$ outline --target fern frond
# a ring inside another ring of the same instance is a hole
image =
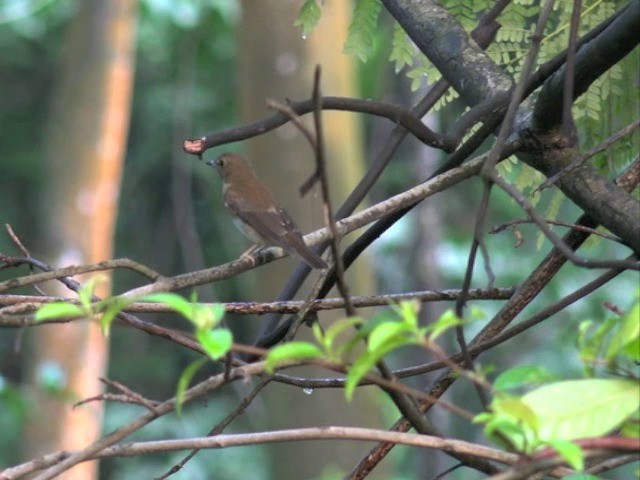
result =
[[[378,22],[378,18],[382,5],[380,0],[358,0],[355,7],[353,18],[348,30],[348,34],[343,53],[357,55],[364,63],[371,56],[374,50],[374,40]]]
[[[309,34],[316,28],[321,16],[321,10],[316,0],[305,0],[295,21],[294,26],[300,27],[303,39],[306,39]]]
[[[397,22],[394,27],[392,42],[392,49],[390,57],[390,61],[395,62],[395,70],[397,74],[406,66],[412,66],[414,63],[414,58],[416,55],[416,49],[406,33]]]

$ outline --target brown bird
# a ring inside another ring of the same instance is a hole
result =
[[[208,165],[215,166],[223,181],[223,199],[226,206],[234,218],[234,223],[245,236],[257,244],[243,255],[248,254],[261,246],[277,246],[282,248],[290,254],[298,254],[311,267],[321,269],[327,268],[327,264],[305,244],[299,229],[284,208],[277,203],[272,193],[266,185],[260,181],[249,164],[244,158],[236,154],[226,153],[221,155],[214,161],[207,161]]]

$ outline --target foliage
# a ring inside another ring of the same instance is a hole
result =
[[[619,128],[633,120],[634,113],[625,107],[636,93],[627,86],[633,83],[639,67],[637,56],[626,60],[613,67],[594,83],[573,105],[573,114],[586,149],[594,147],[593,140],[600,138],[602,131],[612,134]],[[494,42],[486,49],[490,57],[516,78],[519,74],[540,9],[539,3],[532,0],[514,0],[497,19],[501,25]],[[431,85],[441,78],[441,73],[413,44],[411,40],[399,24],[395,24],[391,38],[391,49],[389,60],[394,63],[396,74],[406,68],[406,75],[411,81],[411,90],[416,90],[425,82]],[[357,1],[345,46],[345,52],[359,57],[363,62],[371,57],[380,8],[380,0]],[[567,47],[570,18],[573,6],[573,2],[558,2],[540,47],[538,63],[542,64]],[[627,141],[617,143],[612,152],[600,154],[593,161],[604,170],[611,170],[628,163],[640,146],[640,132],[636,131]],[[491,6],[491,2],[471,0],[445,0],[441,4],[470,32],[476,25],[479,14]],[[616,8],[616,1],[590,0],[583,3],[579,34],[584,34],[613,14]],[[525,191],[535,188],[538,184],[539,174],[526,165],[518,164],[518,183]],[[556,192],[550,203],[546,219],[555,220],[564,196]],[[458,97],[458,93],[451,89],[436,104],[433,111],[437,111]],[[312,21],[306,20],[309,15],[305,11],[306,1],[298,20],[313,29]],[[546,237],[540,232],[537,243],[539,249]],[[534,194],[534,204],[539,196]]]
[[[556,381],[556,376],[537,366],[520,366],[509,369],[498,376],[493,384],[495,397],[490,406],[490,411],[477,415],[475,421],[484,424],[485,435],[497,443],[530,454],[546,447],[551,447],[561,454],[570,465],[579,470],[584,468],[584,457],[578,445],[573,440],[605,435],[619,428],[624,436],[637,436],[638,418],[640,411],[640,377],[636,374],[634,378],[588,378],[576,380]],[[579,350],[588,376],[593,377],[596,364],[605,366],[611,371],[622,371],[621,366],[637,361],[639,350],[640,328],[638,324],[640,302],[636,303],[623,318],[614,318],[605,322],[594,332],[590,334],[592,322],[585,322],[581,327]],[[517,388],[529,388],[541,382],[552,382],[533,389],[521,396],[515,396],[505,391]]]
[[[78,298],[79,304],[68,302],[54,302],[46,304],[39,308],[34,317],[37,322],[56,319],[81,317],[88,319],[92,319],[99,316],[101,327],[105,336],[108,336],[111,324],[119,312],[131,302],[121,298],[116,298],[100,301],[94,303],[94,292],[98,285],[106,281],[106,277],[102,275],[97,275],[90,278],[78,291]]]
[[[164,273],[184,270],[177,239],[185,233],[169,198],[172,185],[184,173],[186,162],[173,153],[176,139],[186,131],[211,131],[234,122],[233,97],[235,51],[233,29],[235,2],[148,1],[141,1],[136,95],[127,166],[122,197],[136,200],[123,203],[119,229],[119,253],[139,259]],[[552,372],[537,365],[523,365],[499,372],[490,385],[484,365],[480,373],[464,371],[458,373],[484,387],[494,395],[490,411],[480,415],[488,437],[508,448],[534,453],[547,446],[559,450],[573,467],[582,468],[582,451],[573,441],[577,436],[600,435],[619,429],[622,435],[639,437],[637,362],[640,358],[639,326],[640,308],[637,303],[624,316],[603,321],[583,321],[576,330],[576,321],[597,316],[571,310],[551,341],[546,335],[538,357],[560,364],[576,335],[586,378],[576,379],[563,371]],[[4,155],[17,161],[3,163],[2,190],[11,201],[2,206],[10,221],[30,231],[41,206],[33,192],[43,182],[37,138],[42,130],[39,120],[45,117],[46,90],[52,79],[52,58],[57,58],[62,23],[73,11],[68,1],[50,2],[31,23],[0,29],[1,56],[7,95],[1,114]],[[41,308],[36,317],[39,321],[77,317],[100,320],[104,333],[119,337],[114,344],[111,373],[121,381],[129,375],[138,391],[163,399],[175,387],[179,413],[185,393],[200,372],[230,351],[233,339],[230,331],[219,326],[224,312],[216,305],[209,311],[182,297],[164,294],[150,298],[170,306],[193,325],[193,334],[207,355],[187,365],[191,353],[156,342],[133,330],[110,328],[116,315],[131,302],[116,297],[97,302],[92,299],[96,283],[83,286],[78,303],[62,302]],[[358,317],[340,320],[323,330],[318,323],[313,328],[314,342],[293,342],[271,349],[267,359],[268,371],[287,367],[288,362],[314,363],[347,372],[346,397],[350,398],[380,360],[397,361],[404,347],[438,350],[454,335],[443,335],[463,322],[450,311],[428,324],[419,318],[418,306],[410,302],[389,308],[370,319]],[[631,55],[596,82],[574,107],[584,151],[624,125],[638,113],[629,107],[637,81],[638,57]],[[379,1],[357,1],[346,50],[371,64],[386,47],[396,72],[403,70],[416,89],[439,78],[439,74],[421,54],[400,26],[394,23],[389,42],[380,41],[386,31]],[[540,2],[514,0],[498,20],[503,26],[489,52],[512,76],[518,76]],[[6,437],[18,437],[19,425],[29,408],[21,391],[12,383],[20,374],[16,368],[0,378],[0,427],[5,433],[0,444],[0,464],[16,458],[15,443],[7,445]],[[204,196],[210,186],[197,175],[186,182],[194,187],[196,227],[207,238],[225,236]],[[559,2],[540,52],[539,64],[565,47],[571,2]],[[637,154],[638,130],[594,158],[593,163],[609,173]],[[492,262],[512,262],[499,277],[504,284],[521,283],[526,266],[536,264],[535,256],[501,249]],[[475,26],[479,12],[495,2],[445,0],[444,4],[468,30]],[[502,163],[516,186],[522,191],[543,181],[539,173],[514,161]],[[587,1],[583,10],[582,34],[610,14],[617,2]],[[42,386],[54,395],[67,394],[65,373],[46,363],[39,373]],[[305,38],[318,22],[323,1],[305,0],[296,24]],[[541,302],[566,293],[583,278],[570,266],[564,278],[556,277]],[[561,195],[535,194],[532,203],[540,201],[546,217],[553,218],[561,212]],[[184,435],[192,409],[173,421],[173,430],[149,438]],[[536,350],[542,342],[534,333],[515,346],[521,356]],[[438,253],[466,256],[467,250],[450,253],[458,241],[447,233]],[[207,264],[213,264],[222,252],[218,245],[206,245]],[[217,284],[216,298],[234,297],[231,284]],[[619,298],[623,289],[611,288],[591,303]],[[467,205],[455,212],[455,221],[465,223],[472,208]],[[116,285],[124,290],[130,281],[126,274],[116,273]],[[13,70],[28,72],[23,83],[14,81]],[[398,269],[403,282],[413,282],[408,270]],[[513,356],[500,350],[500,361],[515,363]],[[451,102],[457,93],[451,91],[438,108]],[[385,414],[395,420],[396,409],[389,405]],[[406,175],[406,164],[392,166]],[[208,410],[198,424],[211,421]],[[578,474],[569,478],[585,479],[594,477]],[[128,406],[112,403],[107,408]],[[7,31],[19,32],[14,38]],[[2,347],[12,342],[5,338]]]
[[[218,360],[224,356],[230,351],[233,341],[233,336],[230,330],[223,328],[217,328],[225,314],[225,308],[222,304],[206,305],[198,304],[194,294],[190,302],[177,294],[161,292],[145,296],[136,300],[141,301],[160,303],[170,307],[195,326],[195,336],[199,344],[210,359]],[[108,335],[111,323],[122,310],[135,301],[134,299],[124,299],[120,297],[115,297],[92,303],[93,295],[97,283],[101,281],[101,277],[97,276],[92,278],[78,291],[79,305],[68,302],[55,302],[46,304],[39,308],[35,315],[36,321],[42,321],[65,318],[82,317],[90,319],[99,316],[104,335]],[[193,362],[184,370],[179,379],[176,393],[178,414],[180,414],[185,392],[199,368],[205,365],[207,358],[202,358]]]
[[[616,379],[583,379],[555,382],[535,389],[520,397],[515,397],[498,391],[490,406],[491,411],[476,415],[475,422],[484,423],[485,435],[496,443],[510,447],[524,453],[531,454],[545,447],[555,448],[575,469],[582,470],[584,466],[584,459],[580,449],[572,440],[583,438],[596,437],[607,434],[630,420],[640,407],[640,384],[638,380]]]
[[[588,320],[580,323],[579,330],[578,344],[581,358],[585,366],[585,374],[594,376],[596,367],[603,366],[610,370],[623,373],[634,367],[631,366],[640,364],[640,314],[640,301],[637,300],[631,309],[621,318],[614,317],[610,318],[596,328],[593,322]]]
[[[369,59],[374,49],[373,45],[378,22],[378,18],[382,5],[380,0],[357,0],[352,21],[349,27],[348,34],[344,48],[344,53],[356,55],[363,61]]]
[[[416,301],[403,301],[378,315],[368,321],[358,317],[344,319],[335,322],[324,332],[316,322],[313,327],[314,336],[321,349],[309,342],[292,342],[275,347],[267,354],[267,364],[271,371],[278,365],[290,361],[314,359],[321,359],[332,362],[345,362],[353,355],[353,360],[347,371],[345,386],[345,395],[348,401],[352,399],[357,386],[376,364],[386,356],[402,347],[416,345],[428,348],[434,348],[436,339],[450,329],[463,323],[451,310],[446,312],[436,321],[424,327],[419,326],[418,315],[420,304]],[[353,327],[357,331],[343,342],[339,342],[338,338]],[[471,319],[481,318],[482,313],[474,308],[470,315]],[[364,341],[367,347],[359,353],[355,348]]]
[[[601,436],[621,427],[623,434],[637,434],[637,420],[640,409],[640,378],[591,378],[559,381],[557,376],[543,368],[533,365],[522,365],[507,370],[498,375],[492,386],[495,396],[488,411],[477,415],[473,421],[484,424],[485,435],[496,443],[526,454],[532,454],[546,447],[556,450],[574,468],[581,471],[584,467],[584,453],[574,440]],[[434,342],[443,332],[461,325],[461,320],[450,311],[445,312],[435,323],[420,328],[418,321],[419,304],[415,302],[400,302],[368,322],[360,318],[349,318],[335,322],[324,333],[317,323],[312,328],[317,344],[297,341],[275,347],[267,354],[267,364],[270,371],[291,361],[323,360],[339,364],[346,361],[351,354],[356,355],[346,370],[345,395],[348,401],[352,399],[357,386],[380,360],[401,347],[412,345],[438,350]],[[621,319],[603,324],[594,335],[582,340],[581,357],[593,365],[597,358],[593,352],[605,352],[606,365],[610,368],[618,367],[623,360],[637,360],[640,329],[637,323],[640,301]],[[353,328],[357,331],[342,342],[338,342],[338,337]],[[364,340],[366,348],[359,353],[353,349]],[[530,391],[518,396],[507,391],[523,389]],[[475,379],[481,382],[485,381],[481,375]],[[480,314],[476,312],[472,316],[477,318]]]
[[[302,37],[306,39],[309,34],[317,25],[321,16],[321,10],[316,0],[305,0],[302,6],[299,15],[293,25],[300,27],[302,33]]]

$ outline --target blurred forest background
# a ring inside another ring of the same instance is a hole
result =
[[[32,255],[57,267],[128,256],[168,276],[233,260],[247,247],[222,206],[220,181],[204,163],[182,152],[182,140],[262,118],[269,113],[264,101],[309,98],[314,64],[323,65],[323,93],[386,100],[409,106],[426,87],[397,72],[389,60],[393,21],[385,12],[368,62],[341,53],[354,4],[326,0],[320,28],[304,39],[294,23],[302,2],[278,0],[142,0],[138,1],[6,0],[0,1],[0,221],[10,225]],[[415,211],[377,241],[351,277],[352,294],[390,293],[461,286],[481,185],[479,181],[449,191]],[[91,395],[74,390],[62,359],[74,345],[75,333],[46,344],[47,328],[1,331],[0,345],[0,466],[34,456],[32,436],[52,419],[46,399],[60,403]],[[368,451],[364,443],[349,447],[318,442],[324,454],[294,453],[296,448],[249,447],[202,452],[175,478],[222,479],[338,478],[352,459]],[[619,276],[595,294],[558,314],[552,329],[532,329],[515,348],[506,345],[482,358],[483,365],[539,364],[566,378],[582,369],[572,341],[578,324],[587,318],[600,322],[608,316],[604,301],[628,309],[637,293],[637,274]],[[132,387],[152,400],[172,397],[181,372],[197,355],[131,329],[114,327],[107,347],[100,338],[89,340],[83,354],[102,367],[102,375]],[[297,130],[287,125],[261,138],[217,148],[206,154],[205,161],[226,150],[246,154],[306,232],[323,222],[317,192],[300,203],[296,188],[313,171],[313,154]],[[368,418],[371,425],[386,428],[396,417],[384,400],[362,397],[343,412],[334,412],[342,392],[305,392],[276,386],[230,427],[230,431],[283,427],[300,410],[300,423],[348,423],[353,416]],[[333,112],[325,117],[332,187],[336,201],[343,200],[394,124],[349,113]],[[513,286],[547,254],[549,242],[539,242],[536,227],[521,225],[522,245],[516,248],[517,239],[510,230],[487,238],[498,286]],[[296,263],[288,258],[254,272],[197,289],[203,301],[274,300]],[[199,436],[229,412],[250,387],[237,384],[210,403],[189,408],[182,417],[166,416],[132,439]],[[408,188],[439,164],[440,155],[409,139],[370,196],[371,203]],[[581,138],[588,144],[588,128],[614,132],[613,115],[637,116],[637,53],[621,69],[618,97],[582,124]],[[182,454],[101,461],[102,479],[153,478],[172,466]],[[424,454],[406,447],[394,449],[378,478],[423,479]],[[526,312],[562,297],[599,273],[568,265]],[[525,215],[502,192],[494,192],[488,224],[497,225]],[[113,402],[105,406],[103,431],[109,431],[135,416],[140,408]],[[227,321],[240,341],[251,342],[260,324],[260,317],[231,317]],[[538,203],[540,210],[581,213],[569,202],[560,203],[549,188]],[[116,271],[109,285],[114,294],[144,282],[132,273]],[[425,121],[442,126],[460,114],[462,107],[454,101]],[[109,214],[97,211],[114,207],[113,248],[91,239],[110,224]],[[586,247],[589,256],[615,257],[621,249],[595,240]],[[455,403],[465,403],[470,387],[458,384],[446,397]],[[170,315],[145,317],[177,329],[189,327]],[[108,138],[98,136],[101,116],[113,108]],[[0,233],[0,253],[19,254],[8,235]],[[422,315],[431,319],[450,305],[425,305]],[[469,426],[435,414],[440,425],[452,422],[449,432]],[[478,304],[490,314],[499,308],[499,301]],[[114,14],[113,24],[101,32],[100,20]],[[624,143],[631,150],[638,147],[638,132]],[[95,189],[105,193],[104,205],[92,197]],[[300,461],[300,477],[285,476]],[[473,284],[487,285],[480,269]],[[511,176],[532,175],[513,166]],[[472,478],[468,472],[446,478]],[[109,61],[121,62],[110,74]],[[27,287],[13,293],[33,294]],[[451,461],[440,460],[443,471]],[[103,360],[91,357],[102,350]],[[48,293],[63,294],[52,286]],[[0,281],[13,275],[4,271]]]

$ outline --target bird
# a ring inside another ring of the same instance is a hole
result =
[[[310,267],[318,269],[326,269],[329,265],[306,245],[298,228],[292,218],[283,207],[279,205],[270,189],[259,179],[250,165],[242,156],[232,153],[223,153],[214,160],[206,161],[207,165],[215,167],[223,181],[223,202],[232,215],[236,226],[248,238],[256,244],[242,255],[246,256],[262,246],[276,246],[280,247],[290,254],[298,254]]]

